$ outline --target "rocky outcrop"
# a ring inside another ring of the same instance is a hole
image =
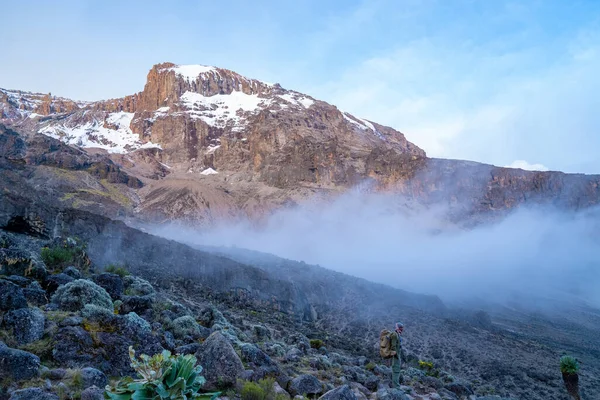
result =
[[[244,367],[239,357],[227,339],[219,332],[215,332],[207,338],[196,355],[200,363],[204,368],[204,375],[206,379],[206,383],[204,387],[208,390],[217,390],[233,386],[244,371]]]

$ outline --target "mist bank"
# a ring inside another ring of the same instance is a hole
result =
[[[557,300],[600,306],[600,210],[592,209],[582,212],[566,212],[548,207],[517,209],[502,220],[466,229],[448,222],[448,209],[444,207],[420,207],[396,196],[352,191],[329,203],[316,202],[278,211],[258,226],[248,221],[222,224],[214,228],[196,231],[176,224],[153,227],[153,233],[193,245],[242,247],[325,267],[330,269],[414,292],[437,295],[450,302],[476,298],[494,302],[518,301],[527,303],[533,308],[547,306]]]

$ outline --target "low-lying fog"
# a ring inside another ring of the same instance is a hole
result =
[[[438,295],[447,301],[462,300],[474,297],[492,300],[510,300],[519,297],[542,299],[582,300],[600,307],[600,214],[595,210],[578,213],[565,213],[550,209],[520,209],[501,221],[468,229],[458,228],[445,221],[443,208],[417,211],[398,206],[400,199],[389,196],[353,192],[327,204],[311,204],[277,212],[259,227],[249,222],[225,225],[209,230],[194,232],[176,227],[161,227],[155,233],[190,244],[241,247],[270,253],[286,258],[303,261],[411,291]]]

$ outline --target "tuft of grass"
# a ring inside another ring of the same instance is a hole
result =
[[[369,362],[365,367],[366,370],[371,371],[375,369],[376,365],[375,363],[371,362]]]
[[[110,264],[105,267],[105,271],[109,273],[117,274],[118,275],[122,278],[126,276],[130,275],[130,273],[127,268],[127,267],[123,265]]]
[[[310,347],[316,349],[318,349],[324,346],[324,342],[322,340],[318,339],[311,339],[310,342]]]
[[[575,374],[579,372],[580,367],[578,362],[574,357],[570,356],[562,356],[560,359],[560,369],[562,373],[569,374]]]

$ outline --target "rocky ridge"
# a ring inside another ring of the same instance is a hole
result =
[[[502,216],[518,206],[544,204],[563,209],[578,210],[598,204],[600,197],[600,176],[526,171],[463,161],[426,158],[425,152],[406,140],[403,133],[340,111],[334,106],[280,86],[246,78],[232,71],[214,67],[186,66],[164,63],[152,67],[142,92],[119,99],[84,103],[43,95],[0,89],[0,122],[21,134],[42,134],[82,148],[92,155],[98,153],[98,148],[126,173],[144,183],[131,199],[133,213],[138,220],[159,222],[177,219],[207,225],[226,219],[265,217],[279,208],[302,203],[309,199],[335,197],[353,187],[368,182],[372,191],[387,192],[427,207],[433,204],[449,207],[452,222],[472,224]]]

